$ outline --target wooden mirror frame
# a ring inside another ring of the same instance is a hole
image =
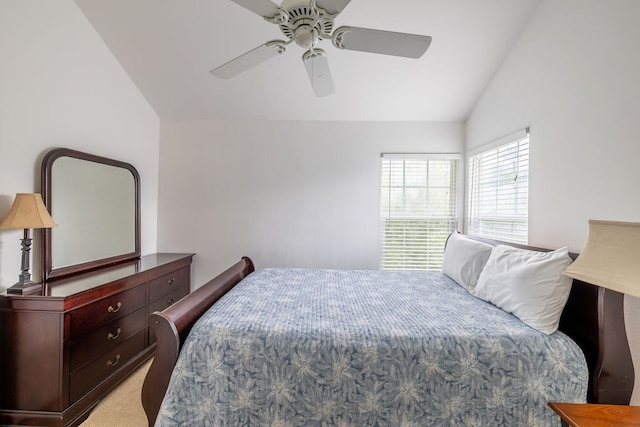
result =
[[[66,148],[55,148],[46,153],[43,159],[41,169],[41,188],[43,200],[51,214],[52,208],[52,198],[54,189],[52,187],[52,173],[54,161],[62,157],[68,157],[109,166],[125,169],[132,173],[134,185],[134,204],[135,208],[134,219],[134,252],[117,254],[104,258],[61,267],[54,267],[52,253],[52,229],[42,229],[42,280],[45,282],[93,270],[102,267],[136,259],[140,257],[141,252],[140,201],[140,175],[134,166],[128,163]]]

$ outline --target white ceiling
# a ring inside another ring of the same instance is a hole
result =
[[[433,40],[425,55],[418,60],[336,49],[328,40],[321,41],[318,46],[326,51],[333,78],[336,94],[318,99],[313,94],[301,57],[304,51],[292,43],[284,53],[230,80],[222,80],[210,75],[209,70],[270,40],[283,38],[279,28],[230,0],[75,0],[81,9],[161,118],[166,120],[219,119],[395,121],[464,121],[504,57],[534,12],[540,0],[353,0],[336,19],[335,26],[349,25],[432,36]]]

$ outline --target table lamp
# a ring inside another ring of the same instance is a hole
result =
[[[7,294],[27,294],[35,292],[41,288],[41,284],[32,282],[29,267],[30,252],[32,240],[30,236],[30,229],[52,228],[57,226],[49,214],[39,193],[18,193],[10,210],[5,218],[0,224],[0,229],[24,229],[24,236],[22,240],[22,256],[21,271],[18,282],[11,287],[7,289]]]
[[[590,220],[587,243],[579,256],[563,273],[569,277],[629,295],[640,297],[640,223]]]
[[[624,314],[624,301],[625,295],[640,297],[640,223],[590,220],[588,238],[582,253],[563,273],[569,277],[598,286],[597,294],[598,314],[598,336],[589,337],[590,340],[602,341],[601,346],[607,348],[607,352],[600,352],[594,366],[594,371],[599,379],[590,392],[592,400],[604,403],[628,405],[634,386],[635,371],[626,332]]]

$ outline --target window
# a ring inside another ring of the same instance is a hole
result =
[[[491,144],[469,158],[468,179],[467,233],[500,240],[528,244],[528,200],[529,166],[529,131],[525,129]]]
[[[459,214],[457,188],[460,156],[448,155],[427,155],[383,154],[382,164],[381,213],[381,243],[380,268],[394,270],[441,270],[445,242],[449,234],[458,228]]]

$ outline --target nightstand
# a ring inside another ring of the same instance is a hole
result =
[[[559,403],[551,402],[548,405],[561,417],[563,426],[582,427],[629,426],[640,426],[640,406],[593,404]]]

